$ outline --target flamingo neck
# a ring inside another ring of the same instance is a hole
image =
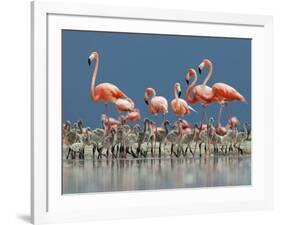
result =
[[[148,88],[148,92],[146,96],[147,101],[148,99],[149,105],[151,100],[151,99],[156,96],[156,91],[152,88]]]
[[[208,68],[208,73],[205,79],[202,84],[205,86],[210,78],[212,74],[213,69],[213,65],[211,61],[209,61]]]
[[[188,102],[192,104],[196,102],[196,100],[193,95],[193,97],[190,96],[191,92],[197,81],[197,75],[195,72],[194,77],[194,79],[190,86],[188,88],[186,92],[186,98]]]
[[[179,105],[179,101],[177,89],[176,84],[174,87],[174,93],[176,101],[177,107]]]
[[[98,100],[96,95],[95,94],[95,83],[98,69],[99,65],[99,58],[97,54],[96,60],[96,64],[94,69],[92,73],[92,77],[91,88],[91,97],[93,101],[97,101]]]

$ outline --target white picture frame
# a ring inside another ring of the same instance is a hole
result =
[[[31,160],[32,164],[32,191],[31,204],[32,220],[34,224],[125,218],[162,216],[169,215],[184,215],[190,213],[221,212],[230,211],[264,209],[272,208],[273,202],[273,75],[272,16],[267,16],[196,12],[191,11],[124,7],[111,7],[99,5],[55,2],[34,1],[32,5],[32,106],[32,156]],[[253,42],[252,53],[252,101],[253,147],[255,151],[252,156],[252,185],[243,187],[206,188],[152,191],[123,192],[100,194],[81,194],[65,196],[61,194],[61,171],[61,160],[60,156],[58,143],[61,137],[54,134],[61,132],[60,112],[57,106],[62,103],[58,96],[60,92],[61,84],[57,76],[60,71],[60,46],[59,33],[61,29],[92,29],[94,25],[96,29],[116,31],[149,32],[155,32],[156,24],[159,33],[199,35],[205,36],[240,37],[252,38]],[[181,27],[189,26],[189,33]]]

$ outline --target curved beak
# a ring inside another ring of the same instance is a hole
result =
[[[148,106],[148,100],[144,99],[145,102]]]
[[[188,85],[189,85],[189,81],[190,80],[186,79],[185,80],[187,84]]]
[[[92,59],[88,58],[88,63],[89,67],[91,64],[91,60]]]
[[[181,90],[179,90],[178,95],[179,98],[181,95]]]
[[[200,65],[198,68],[199,74],[202,74],[202,71]]]

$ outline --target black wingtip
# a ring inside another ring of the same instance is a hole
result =
[[[90,66],[91,65],[91,61],[89,57],[88,59],[88,65]]]

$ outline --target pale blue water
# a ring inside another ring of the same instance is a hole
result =
[[[224,186],[251,185],[251,156],[238,157],[232,156],[219,156],[208,159],[200,158],[195,159],[187,158],[159,159],[120,160],[97,160],[93,161],[89,160],[82,161],[74,160],[65,160],[63,163],[63,194],[76,193],[103,192],[120,191],[146,190],[163,189],[186,188],[205,187]]]

